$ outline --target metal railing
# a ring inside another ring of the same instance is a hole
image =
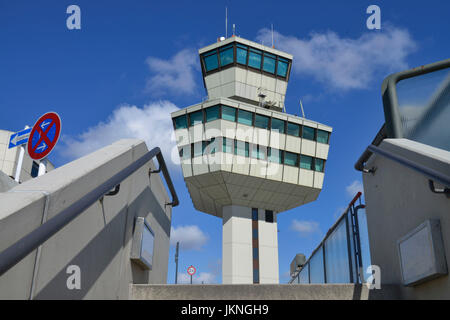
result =
[[[159,169],[155,171],[149,171],[149,174],[162,171],[168,187],[172,196],[172,202],[165,204],[174,207],[178,205],[179,201],[162,154],[160,148],[156,147],[99,186],[94,189],[68,207],[28,234],[0,253],[0,276],[19,262],[74,219],[93,204],[104,196],[117,194],[121,182],[151,160],[156,156],[159,164]],[[112,188],[116,189],[111,193]]]
[[[332,227],[331,227],[322,241],[312,253],[303,266],[292,275],[289,283],[300,283],[304,284],[311,283],[364,283],[363,264],[363,252],[361,244],[360,229],[358,216],[362,216],[357,212],[365,207],[361,202],[361,192],[358,192],[345,211]],[[370,266],[370,261],[369,252],[364,252],[365,259],[364,264]],[[369,251],[367,242],[366,251]],[[359,200],[359,205],[354,204]]]

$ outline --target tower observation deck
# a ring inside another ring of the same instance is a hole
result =
[[[278,259],[277,214],[316,200],[322,188],[331,131],[331,127],[283,112],[293,55],[234,36],[199,50],[204,83],[208,96],[207,100],[171,114],[184,178],[195,208],[199,211],[223,218],[223,283],[278,283]]]

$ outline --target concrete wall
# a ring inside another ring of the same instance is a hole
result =
[[[381,270],[381,285],[392,284],[401,284],[402,280],[397,245],[398,240],[428,219],[440,219],[441,228],[447,263],[449,267],[450,249],[450,199],[444,195],[432,193],[428,186],[428,179],[424,176],[393,161],[381,156],[373,155],[366,164],[366,168],[376,168],[375,174],[363,173],[364,190],[366,203],[366,209],[372,264],[380,266]],[[404,139],[386,139],[380,144],[380,148],[387,150],[438,171],[448,175],[450,171],[450,152],[445,151]],[[411,299],[450,299],[450,280],[448,275],[411,287],[402,287],[402,298]]]
[[[270,284],[248,285],[239,284],[237,285],[131,285],[131,295],[132,299],[141,300],[378,300],[399,299],[399,287],[394,285],[386,285],[380,290],[370,290],[365,286],[350,284],[286,284],[278,285]]]
[[[129,292],[129,284],[166,283],[171,219],[171,206],[164,206],[170,200],[159,174],[148,175],[149,167],[155,168],[154,163],[150,162],[120,183],[120,192],[114,196],[105,196],[102,200],[95,203],[48,240],[41,246],[40,255],[36,249],[0,278],[0,299],[28,299],[33,285],[35,290],[31,298],[40,299],[127,299]],[[27,181],[0,195],[0,251],[10,246],[28,233],[72,204],[81,197],[129,165],[148,151],[144,141],[130,140],[122,140],[37,178]],[[153,269],[149,271],[143,269],[130,260],[130,255],[135,217],[145,217],[155,234],[155,243],[153,261]],[[81,290],[68,290],[66,283],[69,276],[66,271],[69,265],[78,265],[81,271]],[[45,214],[46,201],[48,208]]]

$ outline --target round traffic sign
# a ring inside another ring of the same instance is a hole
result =
[[[39,118],[31,130],[27,146],[27,151],[31,158],[35,160],[39,160],[44,158],[51,152],[59,138],[61,129],[61,122],[60,118],[58,114],[54,112],[48,112]]]
[[[187,272],[190,276],[194,275],[196,273],[196,269],[195,267],[191,265],[192,266],[188,267]]]

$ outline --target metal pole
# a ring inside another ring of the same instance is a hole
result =
[[[16,169],[15,177],[15,181],[19,182],[20,178],[20,175],[22,167],[25,150],[24,146],[22,145],[19,147],[20,149],[19,157]]]
[[[190,283],[192,286],[192,275],[190,275]]]
[[[176,265],[175,276],[175,284],[177,284],[177,280],[178,268],[178,264],[179,248],[179,242],[177,242],[176,246],[175,261]]]

